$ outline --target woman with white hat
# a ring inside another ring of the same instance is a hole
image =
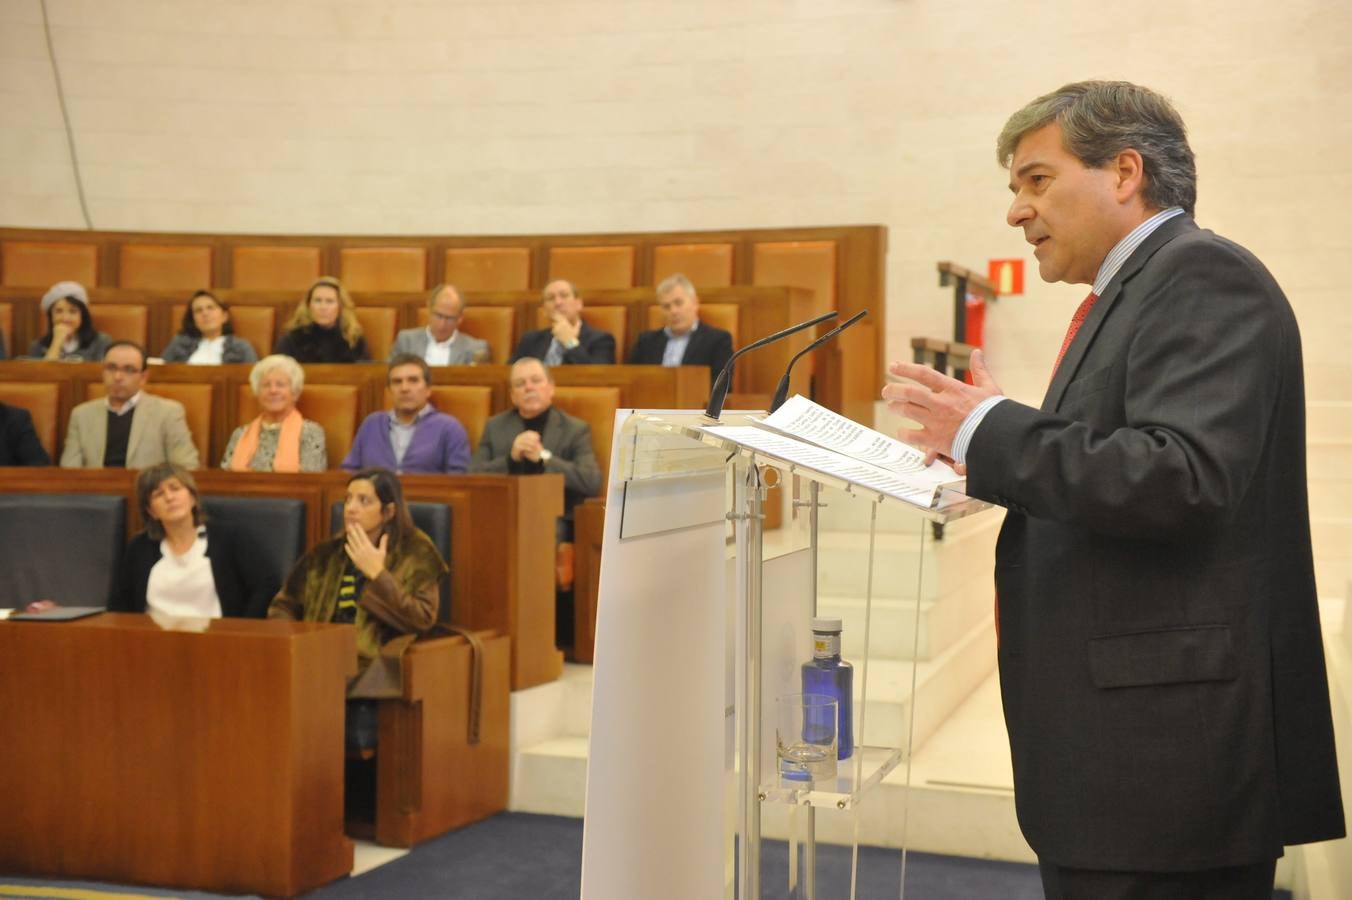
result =
[[[34,341],[29,350],[30,357],[48,360],[101,361],[107,348],[112,342],[112,338],[94,328],[89,308],[89,298],[84,286],[74,281],[62,281],[52,286],[41,300],[41,308],[47,319],[48,328],[46,334]]]

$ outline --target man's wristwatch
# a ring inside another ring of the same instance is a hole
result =
[[[553,455],[551,451],[546,448],[542,448],[540,452],[540,461],[546,463],[551,460]]]

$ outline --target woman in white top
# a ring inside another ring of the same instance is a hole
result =
[[[245,533],[224,525],[206,525],[195,481],[188,470],[169,462],[141,471],[136,482],[137,501],[146,529],[134,536],[125,549],[117,583],[108,605],[109,611],[158,613],[173,616],[204,617],[264,617],[276,587],[257,564],[259,555]]]
[[[209,291],[199,290],[192,297],[182,319],[180,332],[173,338],[161,355],[165,363],[212,364],[250,363],[257,360],[257,352],[247,341],[234,335],[228,304],[222,301]]]

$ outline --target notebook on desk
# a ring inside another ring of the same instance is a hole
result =
[[[67,621],[100,614],[108,611],[102,607],[57,606],[40,612],[27,612],[18,609],[8,616],[8,621]]]

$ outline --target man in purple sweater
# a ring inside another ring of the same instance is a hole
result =
[[[454,417],[437,411],[429,402],[431,381],[429,365],[419,356],[405,353],[394,356],[388,366],[388,384],[393,400],[393,410],[371,413],[359,428],[350,451],[341,464],[344,469],[355,470],[373,466],[386,467],[402,474],[450,474],[466,472],[470,454],[466,431]]]

